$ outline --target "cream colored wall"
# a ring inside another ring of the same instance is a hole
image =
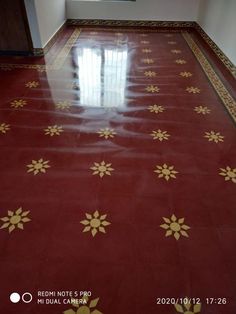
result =
[[[199,0],[147,0],[125,1],[97,1],[87,0],[83,1],[77,0],[67,0],[67,18],[90,19],[108,19],[131,20],[147,20],[178,21],[197,21]]]
[[[66,19],[65,0],[25,0],[25,3],[28,17],[33,41],[34,48],[41,48],[45,46],[50,39],[64,23]]]
[[[211,38],[219,47],[236,66],[236,0],[201,0],[200,3],[199,10],[198,23]]]

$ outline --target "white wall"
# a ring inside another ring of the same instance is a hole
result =
[[[123,1],[93,1],[67,0],[67,18],[88,19],[108,19],[131,20],[146,20],[177,21],[197,21],[199,0],[136,0],[135,2]]]
[[[65,0],[25,0],[25,3],[28,17],[34,46],[34,48],[41,48],[45,46],[50,39],[64,23],[66,19],[65,4]]]
[[[236,0],[201,0],[200,2],[198,22],[199,24],[204,30],[219,47],[236,66]]]

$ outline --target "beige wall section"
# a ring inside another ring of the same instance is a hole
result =
[[[65,22],[66,18],[65,5],[65,0],[34,0],[35,2],[35,6],[38,19],[38,24],[42,43],[43,47],[44,47],[51,38],[57,31],[62,25]]]
[[[199,12],[198,23],[211,38],[219,47],[236,66],[236,0],[200,0]]]
[[[34,48],[43,48],[52,37],[63,24],[65,22],[66,18],[65,4],[65,0],[25,0],[26,9],[29,21]]]
[[[77,0],[67,0],[67,18],[88,19],[107,19],[130,20],[147,20],[178,21],[197,21],[199,0],[147,0],[125,1],[97,1],[87,0],[83,1]]]

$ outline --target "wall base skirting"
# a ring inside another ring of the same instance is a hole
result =
[[[60,35],[62,31],[63,31],[67,24],[67,22],[66,20],[63,24],[51,38],[46,45],[42,48],[34,48],[33,51],[33,55],[36,56],[44,56],[55,43]]]

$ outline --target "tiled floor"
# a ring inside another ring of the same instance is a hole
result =
[[[234,122],[236,118],[235,81],[225,69],[215,68],[217,60],[195,33],[166,30],[162,32],[145,29],[96,29],[68,27],[45,58],[0,58],[1,87],[0,136],[1,153],[0,158],[0,215],[1,219],[0,242],[0,277],[1,281],[0,304],[1,313],[13,314],[76,314],[144,314],[173,314],[177,313],[232,314],[236,312],[235,292],[236,288],[236,135]],[[64,304],[68,297],[51,296],[47,299],[60,299],[61,304],[46,304],[46,297],[39,296],[39,291],[71,291],[76,299],[75,291],[92,291],[86,305]],[[31,292],[33,302],[12,304],[8,296],[13,292]],[[191,297],[191,303],[183,304],[183,297]],[[45,304],[37,304],[39,299],[43,299]]]

